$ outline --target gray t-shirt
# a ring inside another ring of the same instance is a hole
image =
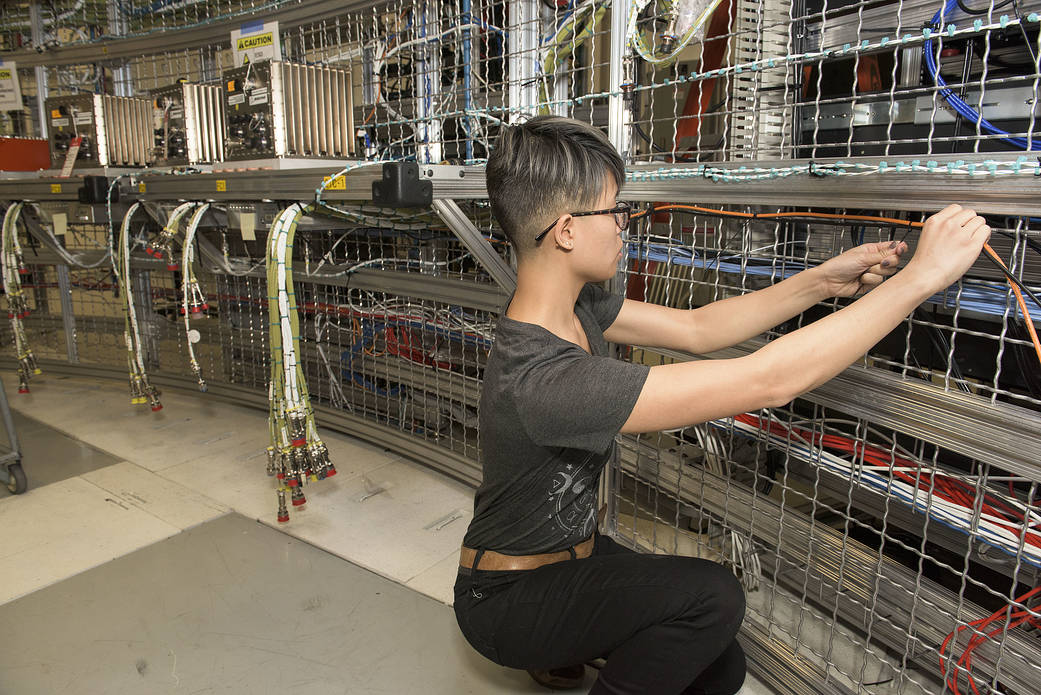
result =
[[[602,332],[612,324],[624,300],[594,285],[585,285],[575,307],[593,354],[537,325],[517,321],[503,315],[498,322],[495,342],[486,366],[479,411],[483,481],[476,493],[474,517],[464,539],[464,545],[515,555],[536,554],[561,550],[589,538],[596,524],[596,491],[602,469],[611,456],[614,438],[631,413],[647,376],[649,367],[607,358],[608,346]]]

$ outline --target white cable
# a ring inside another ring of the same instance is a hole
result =
[[[197,281],[192,270],[192,265],[194,261],[194,239],[203,217],[210,207],[210,203],[204,203],[194,212],[186,230],[182,248],[182,262],[181,266],[182,278],[182,306],[184,313],[184,324],[186,341],[190,364],[200,383],[200,388],[204,388],[204,384],[194,350],[190,334],[190,313],[188,293],[190,284]],[[176,209],[186,208],[195,203],[187,203]],[[196,290],[193,284],[192,289]]]

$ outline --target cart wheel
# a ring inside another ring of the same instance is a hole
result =
[[[6,486],[12,494],[21,494],[25,492],[27,488],[27,478],[20,463],[16,463],[8,466],[9,480]]]

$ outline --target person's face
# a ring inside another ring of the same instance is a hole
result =
[[[602,214],[572,218],[571,224],[575,227],[575,266],[586,282],[601,282],[612,278],[616,273],[623,249],[623,237],[613,214]],[[592,210],[606,210],[616,206],[617,185],[609,178]]]

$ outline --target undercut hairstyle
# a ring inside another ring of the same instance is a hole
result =
[[[504,126],[488,161],[486,172],[487,189],[493,214],[521,259],[535,250],[535,236],[557,217],[570,212],[589,210],[599,199],[610,175],[620,190],[625,178],[624,162],[602,131],[580,121],[556,116],[538,116],[518,125]]]

